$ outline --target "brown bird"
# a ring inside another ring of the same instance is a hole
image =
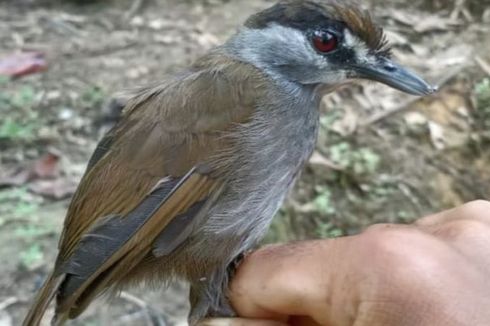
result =
[[[175,279],[187,280],[191,286],[189,323],[193,325],[207,316],[234,316],[226,297],[227,284],[235,261],[259,242],[266,232],[273,217],[314,149],[319,123],[319,106],[322,96],[340,85],[356,79],[366,79],[380,82],[413,95],[428,95],[435,90],[416,75],[390,60],[390,51],[382,30],[372,20],[369,14],[351,3],[331,0],[306,1],[290,0],[281,2],[250,17],[234,36],[199,59],[187,69],[157,84],[135,91],[126,102],[122,118],[100,142],[89,162],[86,172],[70,205],[59,244],[59,254],[52,273],[38,294],[24,322],[28,326],[38,325],[50,302],[56,297],[55,325],[80,315],[95,297],[103,292],[142,282],[164,284]]]

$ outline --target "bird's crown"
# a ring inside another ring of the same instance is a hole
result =
[[[390,49],[382,28],[375,23],[367,10],[360,9],[358,5],[350,1],[330,0],[282,0],[275,5],[250,17],[244,25],[249,28],[261,29],[275,23],[283,26],[290,27],[304,31],[317,29],[325,27],[332,28],[333,25],[339,29],[348,28],[351,32],[365,42],[366,45],[374,52],[388,56],[390,52]]]

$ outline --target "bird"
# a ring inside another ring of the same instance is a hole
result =
[[[321,98],[338,87],[359,80],[378,82],[412,95],[423,96],[433,94],[437,90],[412,71],[394,61],[383,28],[376,24],[369,12],[354,2],[335,0],[282,0],[248,18],[228,40],[205,53],[192,64],[156,83],[135,89],[125,96],[121,118],[97,145],[68,209],[58,247],[59,251],[53,270],[39,291],[24,321],[23,326],[38,326],[51,301],[56,301],[53,325],[60,325],[79,316],[95,298],[106,292],[115,293],[129,286],[142,285],[166,285],[176,279],[190,283],[190,302],[189,325],[197,325],[202,318],[234,316],[235,312],[227,297],[228,283],[241,259],[261,241],[275,215],[314,150],[319,126]]]

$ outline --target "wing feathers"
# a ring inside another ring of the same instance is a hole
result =
[[[42,287],[35,299],[36,305],[31,308],[28,313],[23,322],[22,326],[36,326],[40,324],[42,319],[44,315],[44,312],[48,307],[51,301],[55,296],[60,286],[65,277],[61,276],[56,277],[52,275],[50,275],[45,282]]]
[[[26,325],[36,326],[53,296],[58,293],[57,322],[61,323],[69,317],[74,317],[81,313],[93,298],[107,288],[118,285],[147,254],[165,255],[182,243],[202,221],[206,212],[223,189],[228,165],[214,166],[207,171],[191,170],[193,166],[204,166],[217,157],[224,162],[233,150],[233,139],[224,137],[239,124],[251,120],[258,100],[268,95],[267,78],[252,66],[232,60],[217,51],[200,59],[187,73],[154,86],[139,90],[126,102],[122,118],[101,142],[90,160],[87,170],[70,205],[59,244],[59,250],[53,280],[66,276],[62,284],[52,281],[47,283],[32,306]],[[163,181],[155,187],[159,180]]]
[[[97,163],[103,157],[108,153],[111,147],[114,140],[113,134],[110,131],[108,134],[104,136],[98,144],[92,155],[89,160],[86,171],[89,172]]]
[[[151,216],[154,210],[161,205],[178,183],[180,179],[176,179],[162,183],[156,188],[131,212],[125,216],[115,215],[109,216],[101,221],[84,235],[83,235],[79,244],[73,255],[59,271],[60,275],[65,273],[70,275],[64,284],[61,295],[66,296],[70,296],[79,286],[132,237]]]
[[[201,200],[193,205],[185,212],[175,217],[167,226],[159,236],[155,242],[152,253],[157,257],[161,257],[170,253],[186,238],[191,234],[193,228],[189,225],[195,223],[197,219],[196,217],[208,200]]]
[[[61,289],[58,302],[58,310],[61,314],[68,313],[71,319],[82,311],[92,298],[109,286],[115,284],[133,268],[152,250],[153,244],[157,238],[172,220],[192,208],[200,207],[200,203],[206,200],[217,187],[216,181],[206,176],[198,174],[193,170],[180,180],[170,193],[164,194],[165,186],[161,186],[148,195],[138,207],[123,218],[115,216],[89,233],[89,235],[83,238],[79,246],[66,266],[61,272],[69,274]],[[192,219],[179,219],[185,224],[192,224]]]

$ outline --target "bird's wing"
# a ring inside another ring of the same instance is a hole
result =
[[[205,170],[210,169],[206,165],[210,159],[220,153],[229,151],[233,144],[223,135],[233,130],[237,124],[247,121],[253,112],[256,100],[260,97],[259,90],[263,89],[264,78],[259,73],[247,66],[217,58],[215,62],[202,64],[205,66],[213,66],[214,70],[201,68],[198,64],[187,76],[142,91],[127,102],[121,121],[102,139],[90,160],[88,168],[69,207],[59,245],[61,262],[72,255],[83,234],[92,228],[95,222],[110,215],[125,216],[140,204],[145,197],[160,183],[170,183],[188,174],[191,169],[196,168],[195,174],[202,175]],[[220,178],[215,178],[213,183],[219,182]]]
[[[226,157],[218,162],[212,158],[220,154],[233,152],[233,140],[223,136],[232,131],[239,124],[248,121],[254,112],[256,91],[262,89],[263,77],[249,67],[215,57],[210,57],[194,66],[190,72],[179,79],[141,91],[127,103],[122,119],[100,143],[91,159],[86,172],[70,205],[59,245],[59,253],[53,278],[65,278],[58,291],[58,312],[64,318],[77,316],[95,295],[116,282],[138,264],[152,249],[152,244],[161,232],[171,223],[163,241],[172,250],[189,235],[188,226],[192,227],[195,219],[202,216],[201,212],[216,198],[226,181],[223,176],[228,175]],[[164,254],[169,250],[159,247],[157,254]],[[46,298],[37,298],[44,308]],[[53,291],[42,291],[52,296]]]

